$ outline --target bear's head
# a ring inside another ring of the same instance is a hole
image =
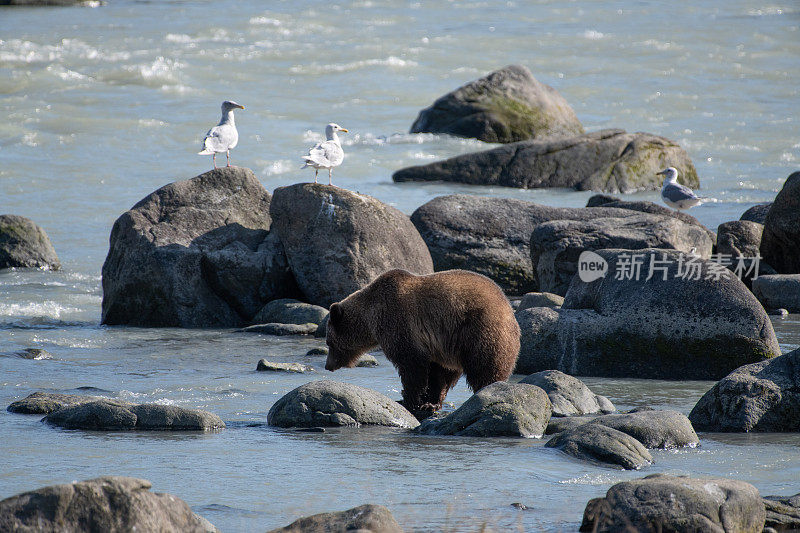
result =
[[[327,327],[326,340],[329,350],[325,368],[331,372],[343,367],[353,368],[358,360],[365,352],[376,344],[372,338],[368,328],[363,322],[358,311],[344,301],[332,304],[329,311],[329,319]]]

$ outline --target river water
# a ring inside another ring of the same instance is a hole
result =
[[[435,438],[382,429],[347,429],[312,434],[266,428],[266,413],[278,397],[310,379],[328,377],[363,385],[399,399],[399,378],[383,357],[379,367],[324,372],[322,358],[303,355],[320,340],[246,335],[227,330],[140,329],[100,327],[100,272],[113,220],[145,195],[171,181],[192,177],[210,168],[209,158],[196,156],[203,133],[218,120],[220,101],[231,98],[247,107],[236,115],[241,144],[231,153],[235,164],[251,167],[268,190],[311,178],[298,159],[333,120],[351,131],[344,138],[345,162],[334,174],[335,183],[376,197],[408,213],[435,196],[456,192],[512,197],[558,206],[583,206],[591,193],[557,190],[520,190],[440,184],[393,184],[392,171],[484,147],[475,141],[406,133],[418,111],[443,93],[505,64],[521,63],[567,98],[588,130],[610,127],[655,133],[678,141],[693,157],[707,202],[691,212],[710,228],[737,217],[752,204],[771,200],[800,159],[797,80],[800,76],[800,10],[795,2],[711,1],[693,5],[652,2],[355,2],[159,1],[109,0],[107,5],[76,8],[0,8],[0,172],[0,212],[28,216],[46,229],[64,265],[60,272],[5,271],[0,278],[0,408],[36,390],[89,393],[141,402],[161,402],[214,411],[229,427],[217,434],[89,433],[48,428],[35,417],[0,413],[0,498],[43,485],[114,474],[149,478],[156,490],[177,494],[224,531],[259,531],[286,524],[299,516],[373,502],[387,505],[407,530],[476,531],[484,523],[498,530],[575,531],[586,500],[603,494],[612,483],[656,472],[727,476],[749,481],[766,494],[800,493],[800,435],[702,435],[699,449],[654,452],[656,464],[642,472],[625,472],[577,462],[543,447],[544,440]],[[644,405],[673,408],[687,413],[712,383],[585,379],[622,409]],[[313,364],[317,375],[263,374],[253,370],[259,357]],[[774,321],[783,349],[800,346],[800,315]],[[25,360],[8,354],[33,346],[52,352],[50,360]],[[457,406],[471,394],[462,381],[447,399]],[[659,201],[657,192],[641,192],[628,197]]]

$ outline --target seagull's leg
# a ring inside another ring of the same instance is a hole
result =
[[[315,184],[319,183],[318,182],[318,169],[315,169]]]
[[[212,158],[214,169],[217,169],[215,158],[216,156],[216,152],[214,152],[212,156]]]
[[[226,153],[226,157],[227,167],[230,167],[229,157],[229,150],[227,150]]]
[[[329,185],[332,185],[332,168],[329,168]]]

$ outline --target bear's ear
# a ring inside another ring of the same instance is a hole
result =
[[[344,313],[344,311],[339,303],[333,303],[330,308],[330,322],[335,325],[341,323]]]

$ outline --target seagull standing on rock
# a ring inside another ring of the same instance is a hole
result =
[[[349,131],[335,123],[331,123],[326,126],[325,132],[327,140],[317,144],[308,150],[308,155],[303,157],[305,164],[302,168],[311,167],[315,169],[315,183],[318,183],[318,173],[319,169],[328,169],[329,173],[329,185],[332,185],[332,169],[340,165],[344,158],[344,153],[337,135],[339,131],[347,133]]]
[[[208,131],[203,141],[203,148],[197,155],[213,155],[212,159],[215,169],[217,168],[215,158],[217,153],[226,153],[227,167],[230,167],[230,150],[234,148],[238,142],[238,132],[235,125],[233,109],[244,109],[244,106],[232,101],[224,101],[221,106],[222,115],[219,124]]]
[[[676,168],[669,167],[655,174],[660,175],[664,175],[664,182],[661,193],[661,197],[665,204],[678,210],[687,209],[699,204],[702,200],[689,188],[677,182],[678,172]]]

